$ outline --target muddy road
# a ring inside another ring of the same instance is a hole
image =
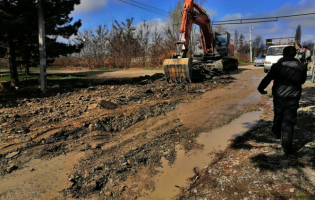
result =
[[[90,83],[82,81],[82,83],[63,83],[66,88],[52,89],[48,94],[37,94],[36,91],[3,96],[1,101],[0,128],[0,199],[170,199],[180,192],[178,188],[185,187],[187,178],[193,175],[193,168],[205,166],[212,161],[209,153],[224,149],[232,134],[217,138],[223,134],[211,135],[211,131],[230,123],[244,114],[258,111],[265,106],[270,97],[258,95],[256,88],[264,74],[262,68],[244,66],[229,75],[215,76],[198,83],[182,84],[166,84],[163,75],[158,73],[150,76],[128,78],[121,71],[116,79],[114,72],[108,77]],[[181,165],[187,165],[173,183],[166,179],[172,177],[173,172],[166,171],[174,166],[181,170]],[[196,160],[184,159],[179,158],[193,156],[197,151],[205,151],[203,156]],[[204,149],[204,140],[213,145],[211,149]],[[249,120],[253,122],[254,115],[250,115],[244,123]],[[210,133],[206,136],[198,136],[205,132]],[[175,162],[182,160],[181,164]]]

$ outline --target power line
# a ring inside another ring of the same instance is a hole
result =
[[[314,15],[315,13],[303,13],[301,14],[289,15],[279,16],[271,17],[253,18],[243,19],[227,20],[221,21],[217,21],[215,22],[219,24],[213,24],[216,25],[233,24],[241,24],[256,23],[267,22],[278,21],[279,18],[299,17],[300,16]],[[249,22],[253,20],[259,20],[257,21]],[[236,21],[239,21],[239,23],[236,23]],[[262,20],[264,21],[259,21]],[[243,22],[244,21],[246,22]],[[226,22],[228,23],[225,23]]]
[[[168,17],[168,15],[164,13],[160,12],[162,11],[153,10],[151,7],[151,9],[148,7],[142,6],[139,4],[131,3],[124,0],[118,0],[118,1],[134,6],[147,11],[150,12],[166,17]]]
[[[149,5],[144,4],[140,2],[133,0],[128,0],[139,4],[140,4],[144,6],[152,8],[159,11],[163,12],[167,14],[171,14],[168,12],[155,7],[153,7]]]
[[[143,3],[139,2],[135,0],[117,0],[119,1],[130,5],[147,11],[150,12],[166,17],[172,16],[176,18],[181,18],[181,16],[175,15],[171,13],[160,9]]]
[[[271,17],[267,17],[242,19],[229,20],[215,21],[212,22],[212,25],[229,25],[236,24],[234,25],[241,24],[260,23],[267,22],[271,22],[278,21],[278,19],[282,18],[295,17],[311,15],[314,15],[315,13],[301,13],[303,14],[287,15]],[[117,0],[119,1],[130,5],[147,11],[150,12],[166,17],[172,16],[176,18],[181,18],[181,16],[175,15],[171,13],[152,6],[145,4],[135,0]]]
[[[240,21],[239,23],[234,22],[236,23],[212,23],[212,25],[230,25],[237,24],[235,25],[240,24],[246,24],[257,23],[268,22],[279,21],[277,20],[265,20],[263,21],[258,21],[248,22],[244,22]]]

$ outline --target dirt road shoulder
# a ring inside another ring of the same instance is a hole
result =
[[[287,156],[283,154],[279,140],[274,139],[271,130],[273,114],[272,105],[267,107],[258,124],[245,134],[231,141],[229,146],[225,151],[215,154],[216,159],[205,169],[197,172],[195,176],[191,178],[190,187],[185,189],[177,198],[180,199],[196,199],[200,200],[221,199],[307,199],[315,199],[314,186],[315,188],[315,137],[314,133],[315,125],[315,103],[314,96],[315,94],[314,85],[307,84],[304,89],[298,112],[298,122],[295,129],[294,142],[294,151],[293,155]]]

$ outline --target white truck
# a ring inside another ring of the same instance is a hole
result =
[[[278,60],[283,57],[283,49],[288,46],[293,46],[291,45],[277,45],[273,46],[269,46],[267,52],[264,65],[264,72],[267,73],[268,73],[271,67],[275,62],[276,64]]]

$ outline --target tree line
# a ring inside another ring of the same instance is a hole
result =
[[[100,25],[94,30],[86,30],[78,32],[78,36],[73,42],[77,44],[83,44],[83,47],[79,53],[71,55],[76,58],[79,65],[84,65],[90,68],[102,68],[106,67],[117,68],[148,67],[159,66],[165,58],[170,57],[170,55],[174,50],[175,46],[173,42],[177,39],[173,31],[168,27],[164,27],[162,31],[153,26],[148,25],[145,21],[140,24],[137,29],[133,24],[133,17],[123,22],[114,21],[110,27],[107,25]]]

